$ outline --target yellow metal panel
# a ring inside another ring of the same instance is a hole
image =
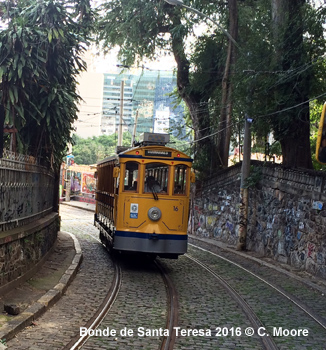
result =
[[[140,232],[146,233],[179,234],[186,233],[188,221],[189,206],[187,197],[178,198],[170,196],[166,196],[155,201],[151,194],[139,196],[139,195],[130,196],[120,194],[119,198],[120,202],[118,208],[117,230]],[[156,207],[160,209],[162,213],[162,217],[157,221],[155,222],[149,219],[148,214],[148,210],[153,207]],[[132,205],[136,205],[138,208],[137,214],[132,213]]]

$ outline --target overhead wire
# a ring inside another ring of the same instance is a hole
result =
[[[282,109],[282,110],[266,114],[255,116],[251,118],[254,120],[260,118],[267,117],[282,113],[287,111],[298,107],[307,103],[311,102],[324,96],[326,96],[326,92],[322,94],[321,94],[303,102],[293,106]],[[193,141],[189,141],[189,143],[196,143],[205,139],[209,137],[214,136],[225,130],[229,129],[230,127],[237,126],[240,122],[242,123],[243,121],[238,121],[228,126],[209,135],[205,135],[205,136],[199,139]]]
[[[316,63],[318,59],[326,59],[323,57],[318,57],[312,62],[306,63],[300,67],[296,67],[295,69],[290,69],[286,71],[270,72],[265,72],[267,74],[280,74],[280,79],[276,81],[273,85],[270,86],[267,90],[274,88],[282,84],[288,79],[292,79],[311,67]],[[254,118],[260,118],[275,115],[293,108],[296,108],[301,105],[307,103],[307,101],[302,103],[282,110],[267,114],[261,115]],[[212,109],[208,107],[209,102],[206,102],[206,107],[203,107],[203,104],[201,104],[202,107],[197,109],[197,113],[209,113],[207,112],[214,113],[219,109]],[[207,135],[200,139],[193,142],[198,142],[208,137],[213,136],[226,129],[223,129]],[[199,130],[199,132],[204,131],[212,127],[208,127],[203,129]],[[264,72],[254,71],[255,74],[263,74]],[[240,123],[238,122],[228,127],[232,127]],[[143,69],[154,70],[143,66]],[[239,72],[235,72],[232,74],[239,74]],[[325,95],[321,94],[318,98]],[[296,33],[292,33],[293,36]],[[166,101],[163,98],[162,101]],[[132,102],[136,102],[133,99]],[[138,84],[140,80],[139,77]],[[310,101],[313,99],[309,100]]]

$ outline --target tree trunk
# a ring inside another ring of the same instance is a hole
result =
[[[280,141],[282,149],[283,161],[283,165],[290,167],[295,167],[312,168],[312,163],[310,145],[310,129],[309,106],[309,73],[305,70],[300,69],[297,74],[289,75],[288,79],[283,83],[279,83],[275,92],[275,103],[277,103],[277,110],[281,112],[270,120],[273,127],[275,139]],[[305,54],[303,42],[303,27],[302,10],[306,0],[271,0],[273,27],[273,32],[275,52],[273,60],[273,65],[275,70],[281,70],[285,72],[293,71],[297,68],[307,65],[308,61]]]
[[[297,118],[293,118],[293,127],[289,131],[289,136],[284,138],[280,140],[282,150],[283,160],[283,165],[287,167],[304,168],[313,169],[311,156],[310,137],[310,125],[309,104],[308,102],[305,105],[300,105],[300,111],[297,111]],[[290,135],[295,135],[292,138]]]
[[[193,92],[189,78],[189,62],[186,57],[183,44],[182,38],[176,36],[172,38],[172,49],[177,65],[177,84],[178,92],[187,105],[192,121],[195,133],[195,150],[196,148],[195,157],[203,164],[206,171],[204,175],[209,176],[217,168],[218,158],[218,154],[217,149],[210,134],[211,133],[210,124],[210,116],[207,108],[202,108],[202,105],[207,106],[209,100],[204,100],[202,96],[199,93]],[[179,21],[179,19],[174,19],[175,21]],[[207,167],[211,170],[208,172]],[[174,23],[176,26],[178,23]]]
[[[222,91],[221,106],[219,126],[218,143],[217,150],[218,148],[220,165],[224,168],[228,166],[229,151],[231,135],[231,127],[232,105],[232,86],[230,80],[230,76],[236,60],[235,51],[235,47],[232,41],[229,39],[228,49],[222,85]],[[237,41],[238,31],[238,19],[237,0],[228,0],[229,10],[229,34]]]

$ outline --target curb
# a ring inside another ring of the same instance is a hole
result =
[[[76,208],[80,209],[94,213],[95,213],[95,205],[94,208],[88,208],[82,205],[78,205],[78,202],[72,202],[74,203],[68,202],[61,202],[60,204]]]
[[[4,341],[8,341],[14,337],[15,335],[26,327],[31,325],[32,322],[43,314],[61,298],[76,275],[79,267],[82,261],[82,252],[78,239],[72,234],[65,231],[60,231],[70,235],[74,242],[75,254],[71,264],[65,272],[57,284],[39,299],[16,317],[0,328],[0,339]]]

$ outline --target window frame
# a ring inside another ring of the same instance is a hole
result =
[[[134,160],[129,160],[123,163],[121,180],[121,184],[122,192],[125,193],[127,192],[132,193],[139,193],[140,186],[139,182],[141,171],[141,164],[138,162]],[[133,172],[137,171],[137,176],[135,179],[134,174],[131,178],[129,172],[127,177],[127,171],[130,172],[130,170],[126,168],[128,167],[128,163],[132,163],[137,164],[137,167]],[[136,188],[132,188],[134,184],[135,181],[137,181],[137,186]],[[125,181],[127,178],[127,185],[125,185]],[[130,185],[130,179],[132,179]],[[127,188],[125,187],[128,186]]]
[[[150,162],[146,162],[144,165],[143,174],[142,189],[142,193],[145,194],[150,194],[153,192],[151,191],[146,191],[146,181],[148,177],[149,176],[153,176],[155,180],[158,184],[160,186],[161,190],[157,193],[161,195],[169,195],[170,176],[172,167],[171,164],[169,164],[157,160]],[[150,165],[154,165],[152,164],[156,164],[161,166],[161,173],[159,167],[153,167],[153,169],[150,169],[146,168]],[[164,168],[166,168],[166,171],[164,171]]]
[[[190,173],[191,169],[188,165],[184,164],[175,164],[173,167],[173,182],[172,195],[175,196],[187,196],[189,192],[190,186]],[[181,183],[183,180],[183,185],[184,186],[180,185],[180,172],[179,170],[178,181],[176,181],[178,166],[181,170],[183,166],[183,170],[184,174],[181,180]],[[181,186],[181,190],[183,186],[183,189],[181,193],[176,193],[176,186]]]

